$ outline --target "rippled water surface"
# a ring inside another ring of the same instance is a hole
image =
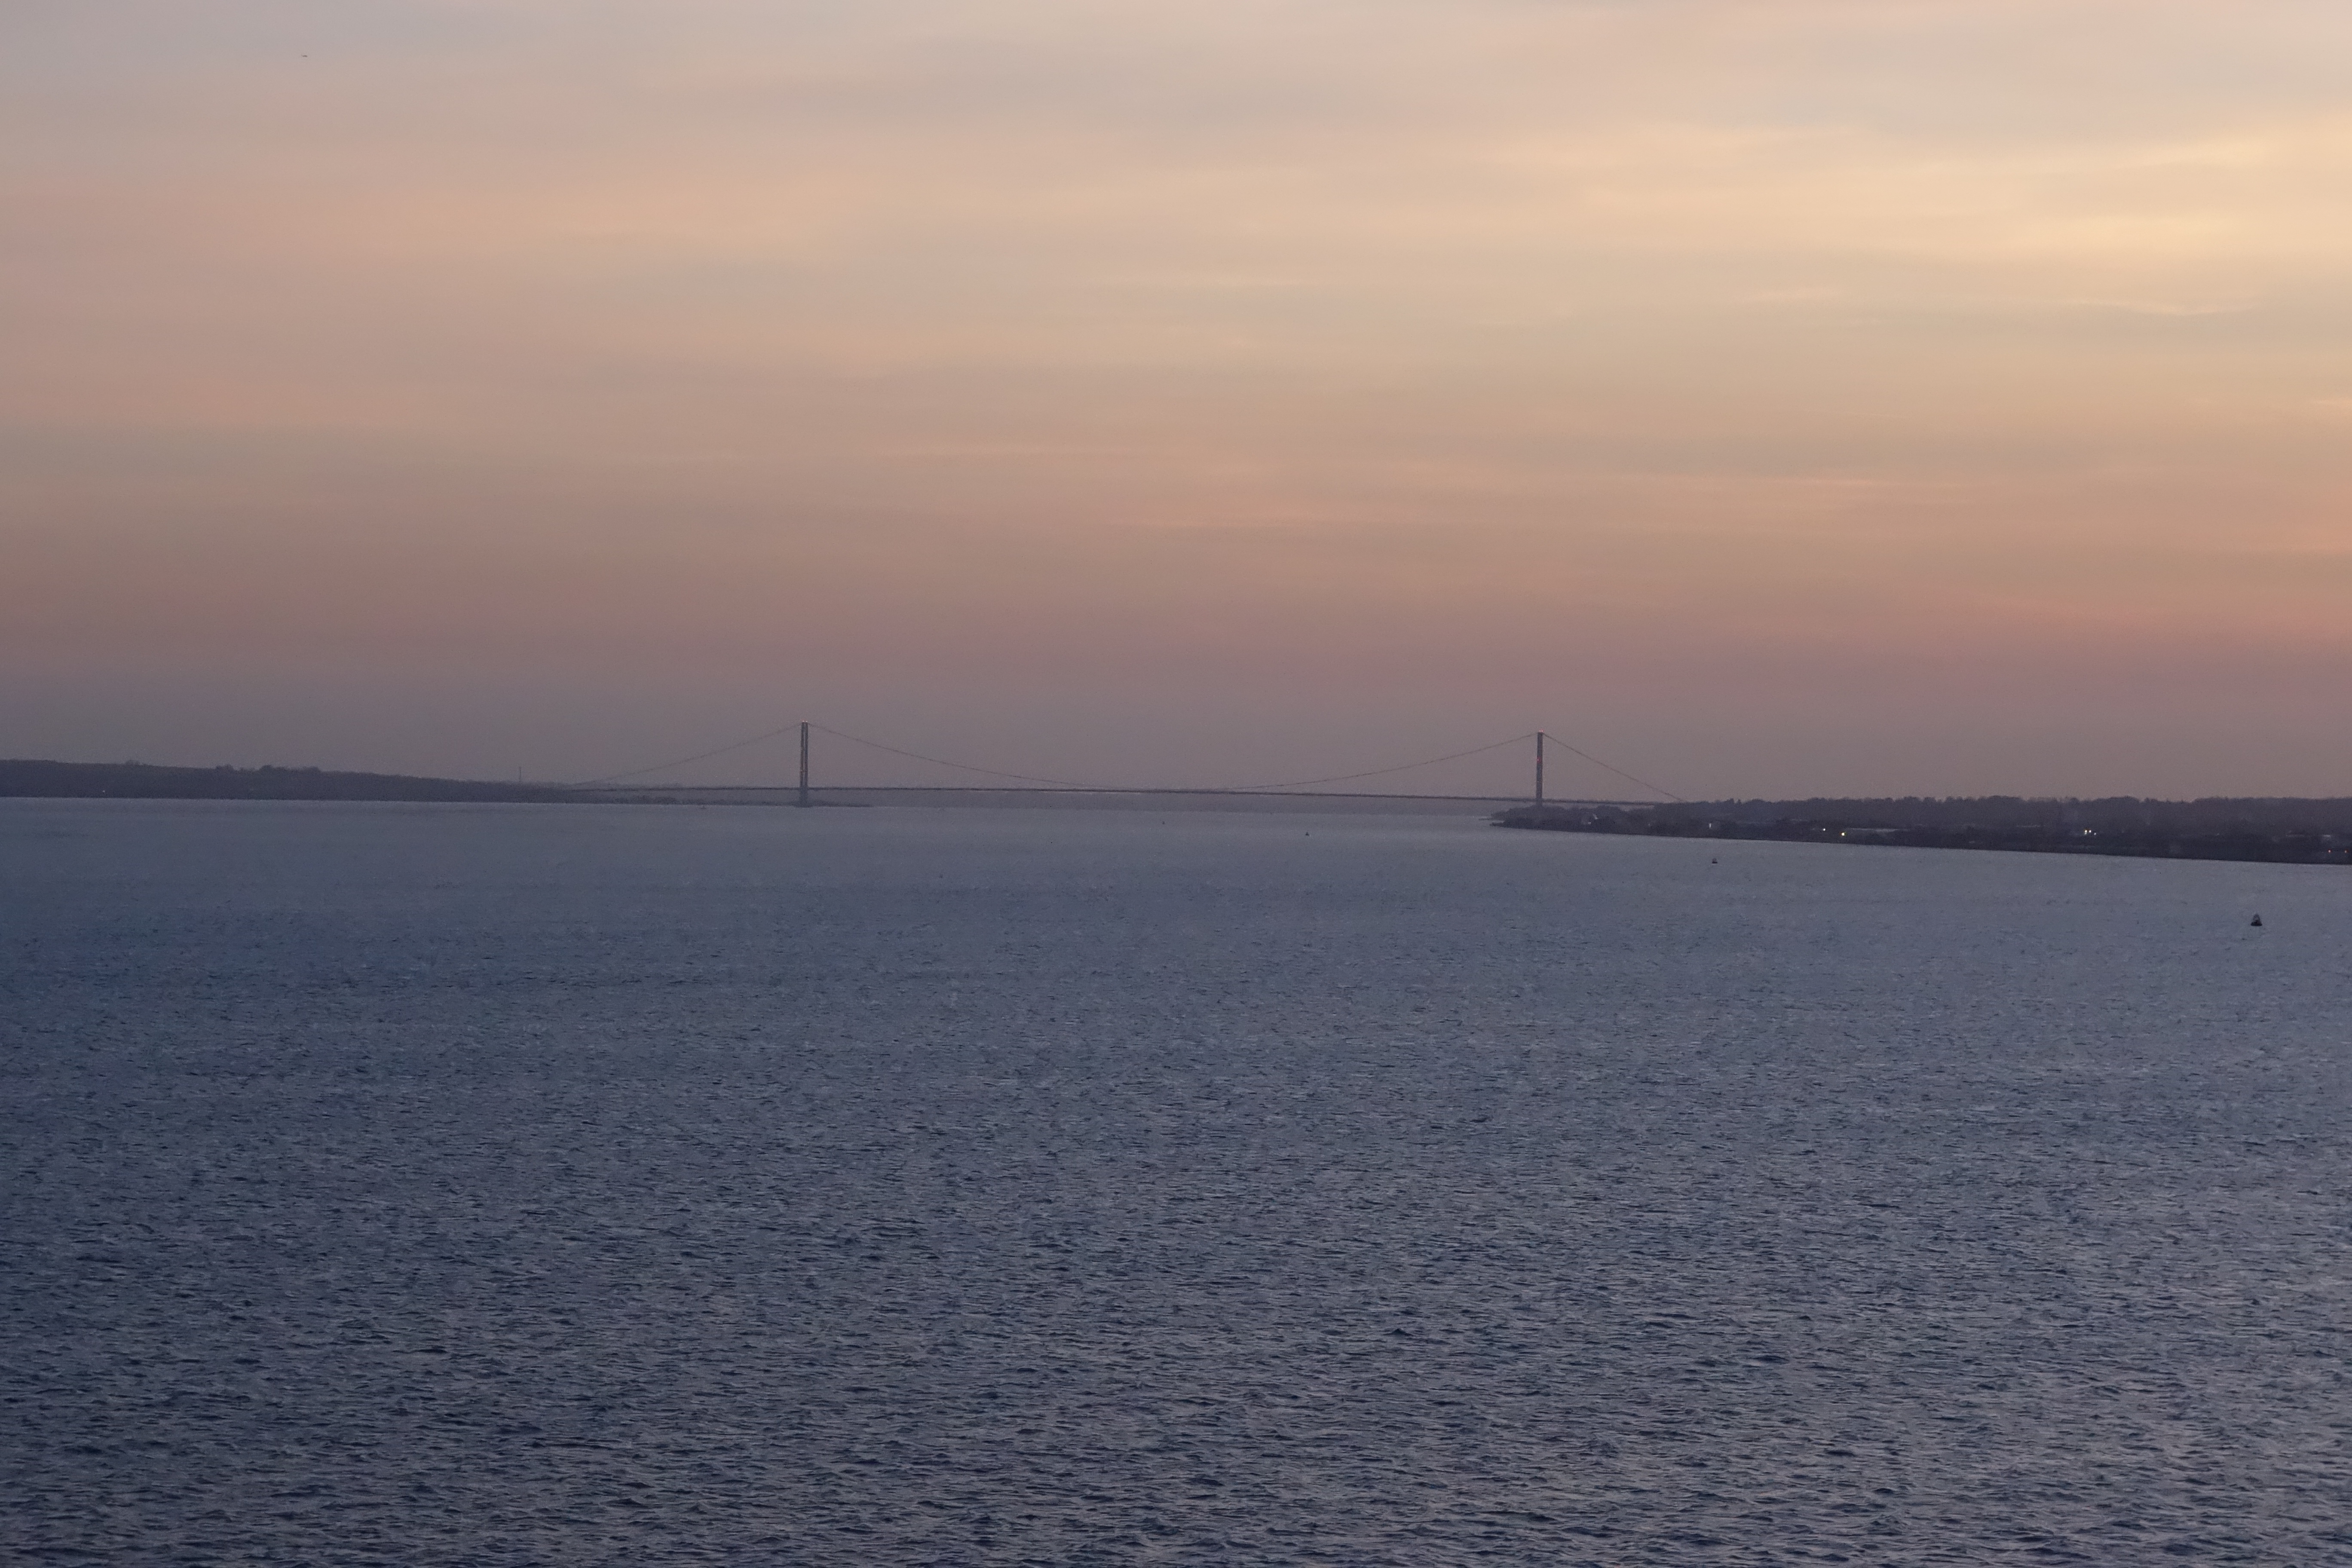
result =
[[[0,1546],[44,1561],[228,1564],[2352,1563],[2351,873],[2331,869],[1517,835],[1455,820],[968,811],[362,806],[1,802]]]

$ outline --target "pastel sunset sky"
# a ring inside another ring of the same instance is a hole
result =
[[[2352,794],[2352,16],[2340,0],[14,0],[0,35],[0,756],[291,763],[564,779],[618,772],[802,718],[1002,768],[1113,783],[1247,783],[1375,767],[1544,727],[1682,794]],[[783,773],[774,750],[680,773],[712,781]],[[1492,758],[1427,777],[1444,789],[1517,780]],[[877,783],[941,776],[881,757],[844,762]]]

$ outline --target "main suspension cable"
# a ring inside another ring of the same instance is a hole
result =
[[[1532,731],[1465,751],[1391,767],[1348,774],[1275,784],[1238,786],[1216,793],[1265,793],[1378,777],[1477,755],[1519,743],[1532,738]]]
[[[846,733],[820,723],[812,723],[811,728],[832,736],[909,759],[991,776],[1050,786],[1085,790],[1106,787],[1007,772],[935,757]]]
[[[631,779],[730,753],[791,732],[800,727],[794,723],[715,749],[658,763],[651,766],[608,775],[579,783],[570,787],[588,788]]]
[[[1609,773],[1664,796],[1671,801],[1680,804],[1690,804],[1685,798],[1599,759],[1546,731],[1546,741]]]

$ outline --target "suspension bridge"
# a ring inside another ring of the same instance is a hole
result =
[[[571,784],[572,789],[617,799],[665,798],[778,799],[801,807],[827,804],[826,795],[1034,795],[1306,799],[1482,804],[1645,805],[1684,798],[1544,731],[1528,731],[1468,749],[1363,771],[1310,778],[1220,785],[1143,785],[1093,783],[1024,773],[936,755],[853,734],[814,721],[797,721],[709,750]],[[1528,791],[1505,794],[1431,794],[1391,789],[1334,787],[1371,783],[1520,748],[1530,768]],[[797,777],[790,784],[697,784],[647,782],[654,777],[788,740],[797,742]],[[851,748],[850,756],[878,754],[946,769],[959,778],[986,782],[919,784],[864,783],[846,777],[818,778],[819,739]],[[1547,765],[1554,753],[1564,753],[1648,794],[1638,799],[1608,799],[1547,793]]]

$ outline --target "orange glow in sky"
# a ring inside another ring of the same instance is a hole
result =
[[[2352,793],[2352,6],[2264,0],[1208,0],[1185,7],[956,0],[33,4],[0,16],[0,754],[582,778],[806,717],[1014,770],[1123,782],[1234,782],[1369,767],[1544,726],[1688,795]],[[782,772],[782,756],[713,763],[712,779]]]

